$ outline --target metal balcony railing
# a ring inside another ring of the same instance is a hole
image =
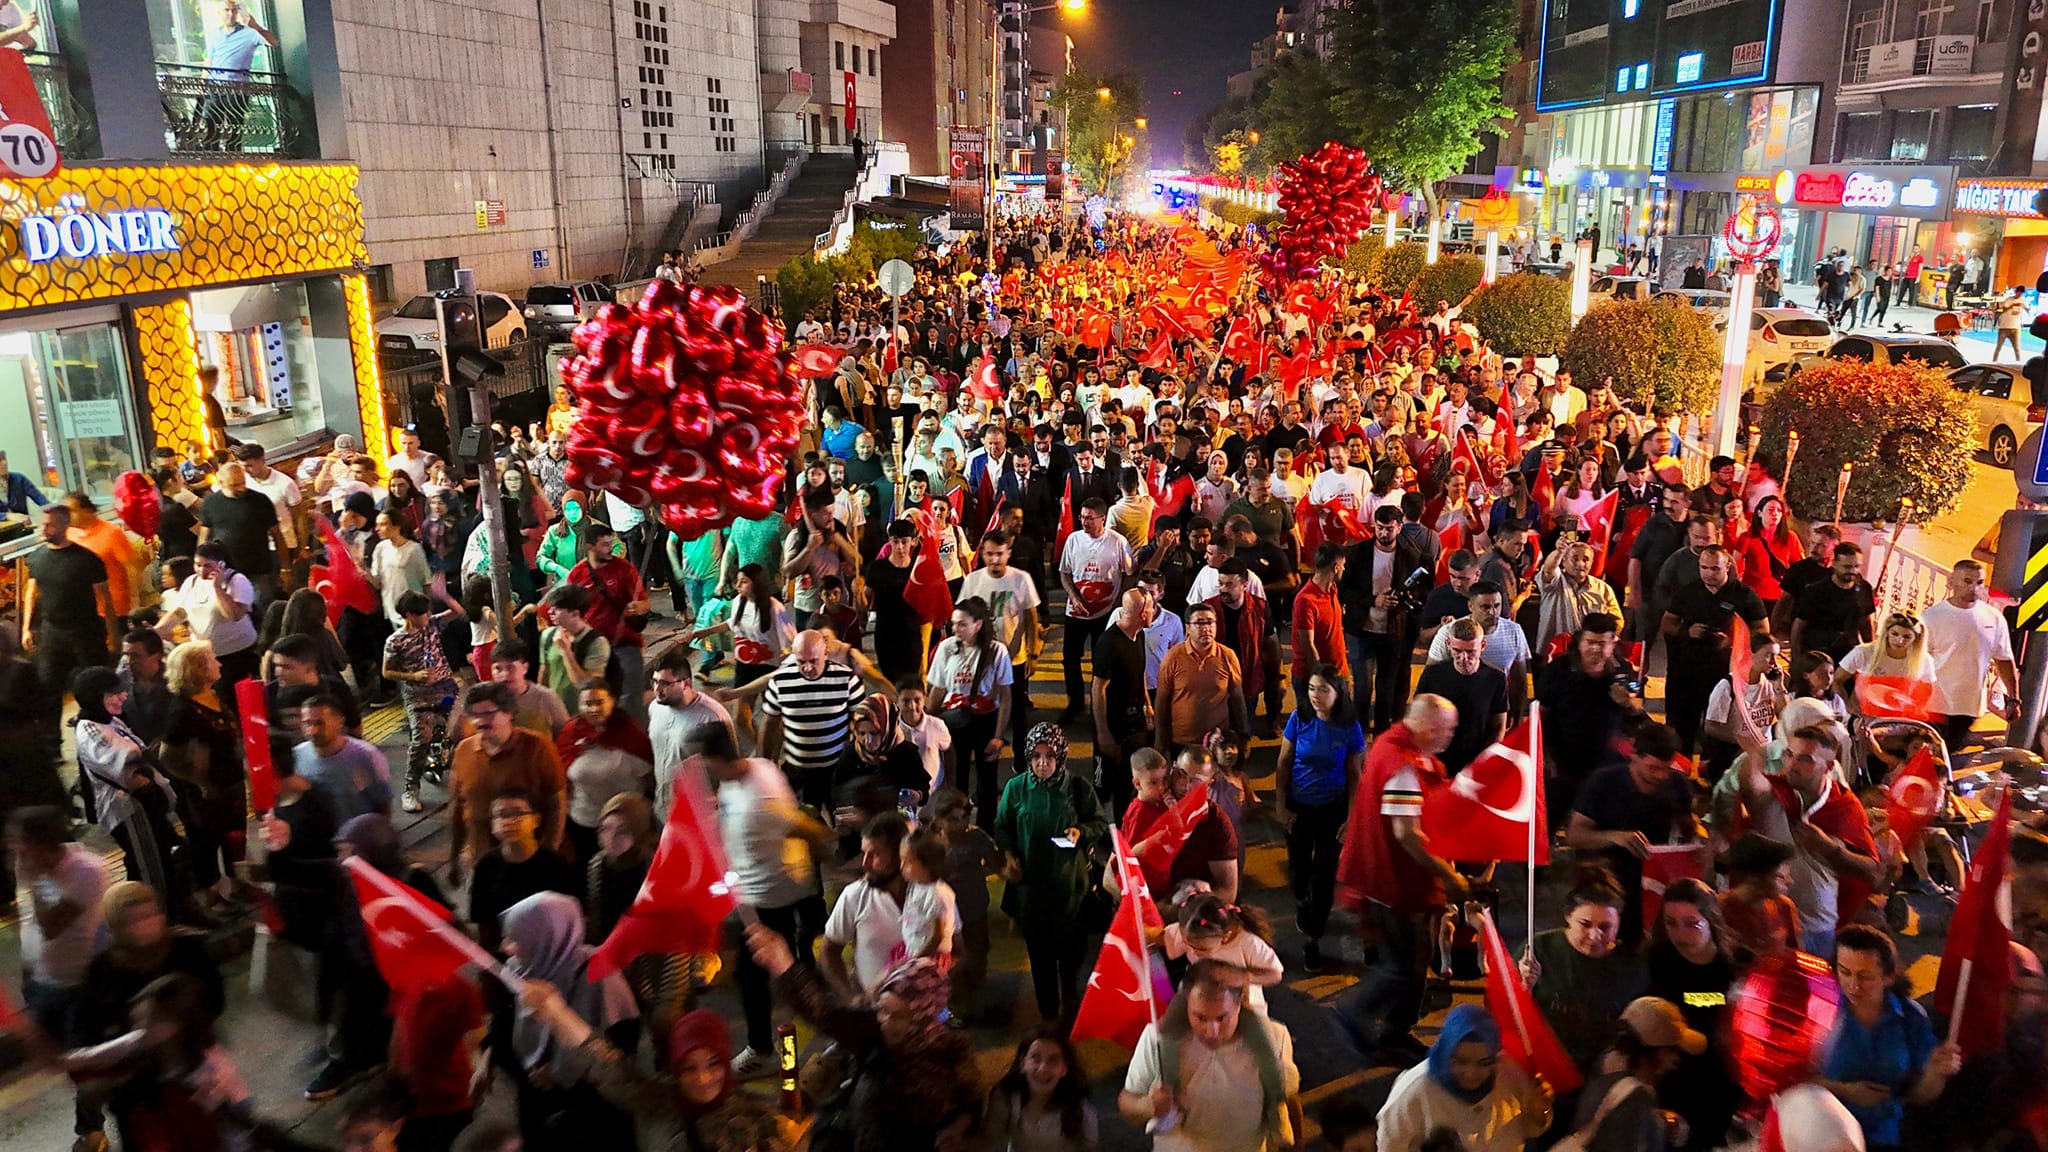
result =
[[[298,155],[303,137],[301,99],[281,73],[252,72],[244,79],[217,78],[207,66],[159,62],[157,66],[160,93],[166,120],[166,137],[173,154],[183,156],[245,155],[288,157]]]
[[[82,148],[97,135],[96,126],[88,110],[72,97],[67,62],[62,56],[39,52],[24,53],[36,89],[50,118],[54,137],[60,153],[76,157]]]

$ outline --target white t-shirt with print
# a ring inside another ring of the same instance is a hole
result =
[[[926,676],[930,705],[936,711],[964,708],[974,713],[987,714],[997,711],[996,690],[1013,684],[1013,670],[1008,648],[997,642],[976,679],[976,665],[982,656],[977,650],[962,644],[957,637],[949,636],[936,647]]]
[[[1101,537],[1093,537],[1084,531],[1076,531],[1068,537],[1059,562],[1059,572],[1072,581],[1087,603],[1086,610],[1077,602],[1070,600],[1066,615],[1078,618],[1099,618],[1115,608],[1123,577],[1132,570],[1133,558],[1128,542],[1119,534],[1105,529]]]
[[[865,877],[847,885],[828,917],[824,932],[827,945],[835,947],[853,946],[853,975],[861,993],[872,995],[889,972],[892,953],[903,942],[901,927],[903,912],[897,900],[886,891],[873,887]]]
[[[1015,658],[1021,651],[1021,623],[1025,615],[1041,606],[1042,599],[1029,573],[1014,567],[1008,567],[1000,578],[991,575],[987,568],[978,568],[965,576],[960,593],[960,599],[980,597],[987,603],[998,625],[998,638]]]

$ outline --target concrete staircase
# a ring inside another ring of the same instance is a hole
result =
[[[816,237],[829,228],[859,174],[849,154],[814,153],[806,159],[801,172],[752,236],[742,243],[735,257],[705,269],[699,280],[707,284],[726,284],[752,289],[758,276],[773,276],[776,269],[794,256],[810,254]]]

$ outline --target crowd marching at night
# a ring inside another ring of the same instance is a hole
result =
[[[305,1089],[350,1151],[670,1148],[690,1152],[968,1152],[1590,1149],[2048,1149],[2048,832],[2008,812],[1959,821],[1946,766],[2020,707],[2011,635],[1973,560],[1920,612],[1881,611],[1855,533],[1792,515],[1771,452],[1701,459],[1671,413],[1622,403],[1609,382],[1494,351],[1453,301],[1387,298],[1334,269],[1292,286],[1262,281],[1256,231],[1118,214],[1011,218],[984,242],[919,249],[907,295],[849,282],[791,328],[805,417],[772,511],[685,539],[646,504],[597,487],[573,446],[591,400],[565,384],[540,424],[502,429],[495,467],[505,547],[494,550],[475,484],[408,433],[382,463],[346,435],[287,473],[253,444],[154,461],[154,532],[77,493],[44,507],[22,635],[0,641],[0,768],[25,970],[7,1041],[29,1069],[69,1075],[79,1151],[332,1147],[244,1083],[218,938],[255,921],[273,979],[297,980],[325,1039]],[[1941,953],[1939,987],[1916,1001],[1898,936]],[[405,753],[387,760],[365,725],[402,707]],[[1341,1084],[1304,1083],[1307,1050],[1336,1048]],[[695,292],[666,271],[655,297]]]

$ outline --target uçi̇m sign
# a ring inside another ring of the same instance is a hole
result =
[[[1772,182],[1773,199],[1782,206],[1932,220],[1946,219],[1949,213],[1949,191],[1953,182],[1954,168],[1943,166],[1862,166],[1840,165],[1780,171]]]
[[[351,268],[366,259],[356,166],[342,164],[275,164],[263,165],[72,167],[45,179],[0,181],[0,312]]]

